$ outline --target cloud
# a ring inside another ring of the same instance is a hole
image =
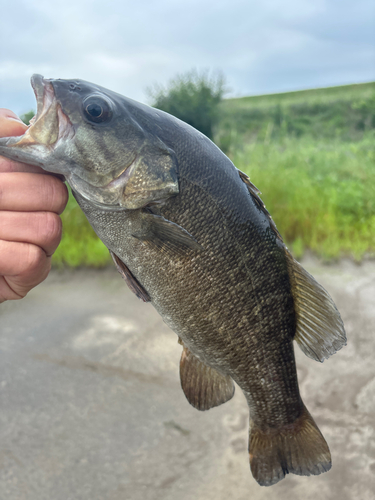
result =
[[[0,90],[1,104],[21,113],[35,106],[28,80],[32,73],[41,73],[47,77],[82,78],[99,84],[138,100],[145,100],[145,88],[155,82],[164,83],[176,74],[194,68],[221,69],[227,77],[229,85],[237,95],[258,94],[319,86],[334,85],[375,79],[375,31],[372,0],[324,0],[268,0],[264,2],[244,0],[206,0],[188,0],[179,3],[174,0],[103,1],[93,0],[68,0],[51,2],[46,0],[21,0],[4,4],[0,21]]]

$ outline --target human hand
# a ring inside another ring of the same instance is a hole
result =
[[[34,287],[43,281],[48,275],[51,265],[51,257],[61,240],[62,228],[61,220],[59,216],[65,208],[68,198],[67,188],[59,178],[45,172],[41,168],[13,161],[0,156],[0,303],[6,300],[14,300],[22,298]],[[23,134],[27,127],[13,112],[5,109],[0,109],[0,137],[17,136]]]

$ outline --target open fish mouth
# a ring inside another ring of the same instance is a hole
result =
[[[54,147],[59,140],[64,139],[71,139],[74,135],[74,128],[69,119],[63,111],[60,104],[56,99],[54,89],[51,81],[45,79],[40,75],[32,75],[31,83],[37,102],[37,113],[30,122],[30,126],[22,137],[10,146],[18,146],[37,144]]]
[[[75,193],[103,209],[116,210],[140,208],[155,200],[159,201],[179,192],[176,161],[173,152],[156,136],[138,123],[138,117],[131,102],[129,111],[127,99],[98,86],[82,81],[80,86],[75,85],[78,81],[53,79],[46,79],[36,73],[31,79],[31,84],[35,94],[37,105],[37,112],[23,136],[0,137],[0,154],[12,160],[41,167],[45,171],[63,176]]]

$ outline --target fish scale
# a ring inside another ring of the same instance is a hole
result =
[[[249,404],[254,407],[254,421],[269,424],[273,422],[290,423],[300,414],[301,408],[291,340],[294,334],[294,312],[286,265],[284,262],[284,275],[274,272],[283,249],[274,244],[275,260],[270,252],[265,252],[260,248],[254,251],[254,240],[259,239],[259,246],[265,246],[273,242],[263,238],[249,219],[247,232],[241,227],[241,237],[237,237],[233,221],[236,217],[235,206],[229,208],[231,223],[230,231],[226,229],[226,223],[218,210],[212,210],[212,195],[204,196],[204,190],[194,184],[190,186],[182,184],[181,195],[165,204],[160,211],[164,217],[185,227],[205,249],[197,255],[192,263],[189,254],[184,259],[184,265],[176,267],[170,265],[171,259],[169,255],[159,255],[154,249],[140,248],[138,242],[133,246],[133,238],[124,239],[124,229],[118,246],[108,245],[128,265],[130,270],[151,296],[151,301],[161,315],[174,318],[170,326],[193,352],[212,367],[220,369],[229,374],[248,395]],[[80,203],[90,222],[103,240],[110,242],[106,230],[108,223],[102,220],[96,221],[97,212],[79,198]],[[280,380],[291,381],[284,389],[288,410],[284,410],[283,399],[273,397],[270,389],[280,370]],[[270,417],[263,413],[257,418],[258,408],[254,401],[265,401],[271,393]],[[126,224],[126,214],[118,214],[116,218],[103,212],[110,223],[123,228]],[[195,225],[184,220],[187,206],[190,211],[195,204]],[[246,317],[252,329],[237,327],[242,317]],[[293,401],[296,407],[292,412],[289,395],[290,385],[295,391]],[[172,267],[164,278],[157,272],[160,265],[165,268]],[[251,364],[257,361],[264,370],[253,370],[248,366],[251,359]],[[268,376],[269,366],[275,365],[275,374],[272,381]],[[138,256],[136,267],[132,267],[133,254]],[[270,382],[263,386],[259,384],[261,377]],[[202,224],[210,213],[210,224]],[[252,252],[248,251],[249,241],[253,241]],[[206,253],[220,258],[206,259]],[[253,258],[254,253],[262,257],[257,261]],[[241,212],[239,219],[243,220],[242,205],[239,205]],[[240,246],[242,251],[235,251],[233,246]],[[283,421],[283,415],[288,415],[288,419]],[[226,195],[231,199],[231,190]],[[285,290],[280,289],[280,280]],[[257,343],[252,342],[252,338],[257,338]],[[263,269],[260,276],[258,266]],[[252,202],[246,195],[245,201]],[[270,240],[275,239],[270,232]],[[200,289],[197,295],[197,282]],[[242,180],[238,177],[239,187]],[[275,337],[275,330],[280,334]]]
[[[37,117],[23,138],[16,137],[0,139],[0,155],[38,165],[46,170],[64,175],[89,222],[111,253],[117,268],[133,292],[144,301],[150,301],[177,336],[182,348],[180,367],[181,386],[188,401],[198,410],[207,410],[232,399],[235,381],[244,393],[250,411],[249,455],[252,474],[260,485],[271,486],[284,478],[286,474],[313,475],[328,471],[331,467],[331,457],[327,443],[301,400],[298,385],[293,343],[294,339],[306,355],[321,362],[345,345],[346,337],[341,317],[328,293],[291,256],[259,195],[259,191],[210,140],[188,125],[169,115],[88,82],[73,80],[46,80],[35,74],[32,81],[38,104]]]

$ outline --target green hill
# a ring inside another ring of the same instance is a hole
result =
[[[275,139],[286,136],[300,137],[306,135],[316,138],[333,138],[338,137],[344,140],[357,140],[361,138],[364,132],[375,128],[375,82],[283,93],[227,99],[221,103],[221,120],[216,132],[216,141],[223,150],[229,151],[240,135],[241,142],[268,139]]]
[[[221,121],[216,133],[217,144],[231,157],[237,167],[247,173],[262,192],[262,197],[286,242],[299,258],[307,248],[327,259],[348,255],[360,260],[366,254],[375,255],[375,82],[368,83],[277,94],[229,99],[221,103]]]
[[[271,105],[282,103],[286,105],[297,104],[302,104],[307,102],[311,104],[324,103],[330,103],[338,100],[351,102],[357,99],[364,99],[372,97],[375,91],[375,82],[363,83],[321,88],[303,90],[273,94],[269,94],[226,99],[223,104],[232,108],[239,107],[243,108],[255,105],[259,107],[268,107]]]
[[[329,259],[345,255],[351,256],[358,260],[367,254],[375,255],[375,82],[362,84],[223,100],[221,104],[221,120],[216,131],[215,141],[231,158],[239,169],[247,173],[262,192],[262,197],[286,242],[299,258],[307,248],[319,255]],[[66,264],[73,267],[81,265],[102,266],[110,261],[108,251],[95,235],[72,197],[63,216],[64,236],[54,258],[55,265]]]

